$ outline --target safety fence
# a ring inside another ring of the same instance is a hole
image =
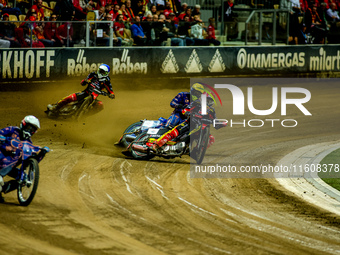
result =
[[[0,49],[0,81],[34,81],[39,80],[43,81],[69,79],[73,77],[83,77],[91,71],[95,71],[102,62],[110,65],[112,76],[131,78],[172,77],[180,77],[184,78],[213,76],[215,77],[241,75],[292,75],[312,73],[333,73],[340,72],[340,50],[338,46],[322,45],[318,46],[277,46],[211,47],[131,47],[101,48],[97,47],[87,48],[18,49]]]

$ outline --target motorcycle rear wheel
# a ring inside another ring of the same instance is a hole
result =
[[[36,193],[38,186],[40,173],[39,172],[39,165],[37,160],[33,158],[29,158],[25,164],[24,169],[27,179],[22,183],[18,185],[17,194],[18,200],[21,206],[28,206],[32,201]]]

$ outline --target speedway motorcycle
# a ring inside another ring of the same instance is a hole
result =
[[[125,155],[131,154],[135,159],[144,159],[146,160],[151,159],[156,156],[166,158],[166,159],[178,157],[187,154],[197,162],[197,164],[201,164],[203,160],[209,143],[210,126],[214,121],[207,115],[203,115],[199,112],[195,113],[191,113],[190,126],[192,127],[188,131],[169,141],[155,152],[151,149],[156,139],[160,138],[160,137],[170,130],[164,127],[156,128],[149,128],[147,131],[140,134],[135,138],[124,152]]]
[[[48,107],[45,113],[46,113],[48,117],[54,118],[58,118],[60,116],[67,118],[72,118],[76,120],[79,120],[90,113],[94,108],[98,101],[98,99],[97,99],[99,95],[108,96],[108,93],[97,89],[93,86],[88,87],[89,91],[89,95],[82,100],[77,101],[69,103],[58,110],[55,110],[51,111]]]
[[[159,128],[165,124],[166,124],[167,120],[167,119],[161,117],[157,120],[146,120],[148,119],[141,120],[132,124],[126,128],[119,140],[119,141],[114,144],[117,145],[121,145],[127,148],[133,140],[135,140],[138,135],[142,133],[147,131],[150,128]]]
[[[51,149],[47,147],[34,146],[31,142],[27,141],[20,141],[12,138],[11,142],[12,146],[18,149],[16,153],[20,153],[19,160],[9,173],[8,175],[14,179],[5,182],[3,188],[2,192],[6,194],[12,191],[17,190],[17,196],[20,206],[28,206],[32,201],[36,193],[38,187],[40,175],[39,168],[39,163]]]

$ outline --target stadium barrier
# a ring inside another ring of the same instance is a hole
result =
[[[142,47],[89,48],[68,48],[0,49],[0,81],[41,81],[63,80],[86,75],[91,71],[95,71],[102,62],[111,65],[111,75],[125,78],[176,77],[184,78],[206,76],[220,77],[240,75],[253,75],[274,76],[278,75],[335,74],[340,71],[340,49],[338,45],[312,45],[308,46],[258,46],[228,47],[156,47],[152,48]]]

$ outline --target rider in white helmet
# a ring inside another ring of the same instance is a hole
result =
[[[81,85],[83,86],[87,86],[86,89],[80,92],[74,93],[62,99],[55,104],[50,104],[47,106],[50,111],[57,111],[66,105],[72,102],[82,100],[89,95],[89,86],[95,86],[98,90],[102,91],[102,90],[106,89],[109,95],[109,98],[114,99],[115,97],[110,80],[109,74],[110,72],[110,67],[106,64],[101,64],[96,72],[92,72],[88,75],[86,79],[82,80]],[[100,111],[103,107],[102,102],[98,101],[95,106]]]
[[[28,141],[32,143],[31,138],[32,135],[35,134],[40,127],[40,122],[36,117],[32,115],[27,115],[21,122],[19,127],[15,126],[11,126],[1,129],[0,130],[0,202],[3,202],[3,199],[1,195],[2,187],[4,185],[3,178],[5,176],[9,173],[16,164],[20,157],[20,151],[15,148],[12,144],[12,140],[14,139],[22,141]]]

